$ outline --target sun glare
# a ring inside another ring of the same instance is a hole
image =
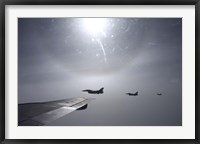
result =
[[[107,23],[106,18],[84,18],[83,21],[84,28],[85,28],[87,32],[91,34],[92,36],[96,36],[105,35],[106,23]]]

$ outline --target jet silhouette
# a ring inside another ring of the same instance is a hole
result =
[[[157,93],[158,96],[159,94],[159,96],[163,94],[161,93]]]
[[[126,93],[127,95],[132,96],[138,96],[138,92],[134,93]]]
[[[84,92],[88,92],[90,94],[103,94],[103,91],[104,87],[100,88],[102,89],[96,90],[92,90],[87,89],[85,90],[81,90]]]

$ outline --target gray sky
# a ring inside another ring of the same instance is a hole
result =
[[[182,19],[178,18],[86,18],[19,18],[18,24],[18,69],[18,97],[19,103],[46,101],[80,97],[92,97],[97,99],[89,103],[87,110],[76,111],[53,122],[49,125],[65,125],[122,126],[173,126],[182,125]],[[103,95],[90,95],[81,91],[84,89],[99,89],[105,87]],[[126,93],[139,91],[139,96],[133,98],[124,94]],[[162,96],[155,95],[162,92]]]

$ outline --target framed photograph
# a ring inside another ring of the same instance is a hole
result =
[[[43,143],[140,143],[199,143],[199,108],[198,83],[199,15],[200,5],[199,0],[161,1],[146,0],[120,1],[94,1],[89,0],[81,1],[55,1],[51,0],[35,1],[12,0],[10,1],[1,1],[1,50],[2,54],[1,65],[2,91],[1,100],[1,142],[6,143],[38,142]]]

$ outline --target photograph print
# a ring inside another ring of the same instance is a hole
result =
[[[71,18],[18,18],[18,126],[182,126],[182,18],[129,18],[91,17]]]

